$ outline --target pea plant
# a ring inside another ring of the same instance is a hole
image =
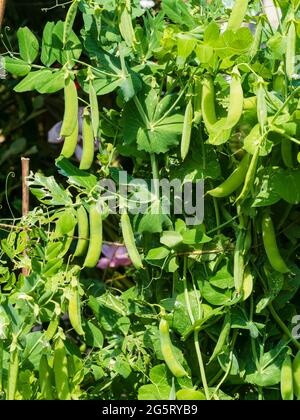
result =
[[[30,174],[27,180],[34,205],[32,210],[20,219],[2,221],[0,284],[0,396],[9,400],[132,399],[149,400],[292,400],[300,397],[299,287],[300,191],[300,80],[299,76],[300,32],[300,0],[275,0],[279,24],[276,28],[265,15],[260,1],[237,0],[233,2],[166,0],[159,2],[131,0],[74,0],[68,3],[64,21],[48,22],[41,33],[35,34],[27,27],[17,29],[18,46],[4,54],[5,66],[15,93],[34,92],[64,98],[64,111],[51,147],[57,155],[51,176],[40,171]],[[196,202],[204,207],[204,215],[191,224],[187,207],[178,212],[177,193],[172,190],[168,197],[162,186],[162,180],[190,191],[180,202]]]

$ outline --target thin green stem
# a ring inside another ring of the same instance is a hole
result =
[[[199,338],[199,330],[195,330],[194,333],[194,343],[197,356],[199,364],[200,374],[205,394],[207,400],[211,400],[210,396],[209,389],[206,376],[202,355],[200,347]]]
[[[268,306],[271,314],[278,325],[281,329],[289,338],[293,343],[298,350],[300,350],[300,344],[295,338],[292,334],[288,327],[286,326],[275,310],[271,302]]]

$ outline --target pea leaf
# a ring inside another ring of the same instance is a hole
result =
[[[171,391],[171,387],[170,382],[171,384],[170,374],[167,370],[166,366],[164,365],[158,365],[152,368],[150,372],[150,379],[153,384],[145,385],[139,388],[138,393],[138,400],[168,400]]]
[[[166,115],[162,106],[159,107],[159,100],[156,91],[152,90],[144,97],[139,99],[140,106],[137,105],[137,102],[132,101],[127,104],[124,109],[123,122],[123,132],[124,146],[137,143],[138,150],[157,154],[164,153],[179,144],[179,137],[183,128],[183,114],[177,111]]]
[[[71,193],[58,185],[58,184],[53,176],[47,177],[37,172],[34,176],[32,173],[28,180],[28,184],[32,193],[43,203],[47,205],[57,205],[70,206],[72,203]]]
[[[5,69],[7,72],[17,76],[25,76],[29,73],[31,69],[31,65],[24,61],[17,58],[13,57],[6,56],[4,59],[4,65]]]
[[[24,28],[19,28],[17,32],[17,36],[19,44],[19,47],[21,58],[25,61],[30,64],[34,62],[36,59],[38,55],[39,51],[39,45],[38,41],[36,37],[30,30],[28,27],[22,27]]]
[[[95,188],[97,184],[97,180],[96,176],[86,172],[79,169],[75,166],[67,159],[63,157],[61,157],[56,160],[56,166],[59,168],[59,172],[64,176],[68,178],[68,182],[72,185],[76,185],[90,191]]]
[[[54,51],[52,39],[53,33],[55,26],[55,22],[48,22],[45,26],[43,31],[42,44],[41,57],[41,61],[45,66],[50,67],[56,60],[56,56]]]
[[[48,82],[49,77],[51,77],[52,73],[50,70],[46,69],[41,69],[43,70],[34,71],[30,72],[18,85],[14,88],[15,92],[21,93],[22,92],[37,90],[41,87],[46,83]]]

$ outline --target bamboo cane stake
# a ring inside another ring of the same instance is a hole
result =
[[[6,0],[0,0],[0,28],[1,28],[3,20],[4,15],[5,7]]]

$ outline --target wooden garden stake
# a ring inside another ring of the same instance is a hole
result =
[[[29,175],[30,159],[22,157],[21,159],[22,169],[22,213],[23,217],[27,215],[29,212],[29,189],[27,183],[27,178]],[[22,272],[23,276],[28,276],[29,274],[29,270],[23,267]],[[26,256],[26,249],[24,252],[24,256]]]
[[[1,28],[4,15],[5,7],[6,0],[0,0],[0,28]]]

